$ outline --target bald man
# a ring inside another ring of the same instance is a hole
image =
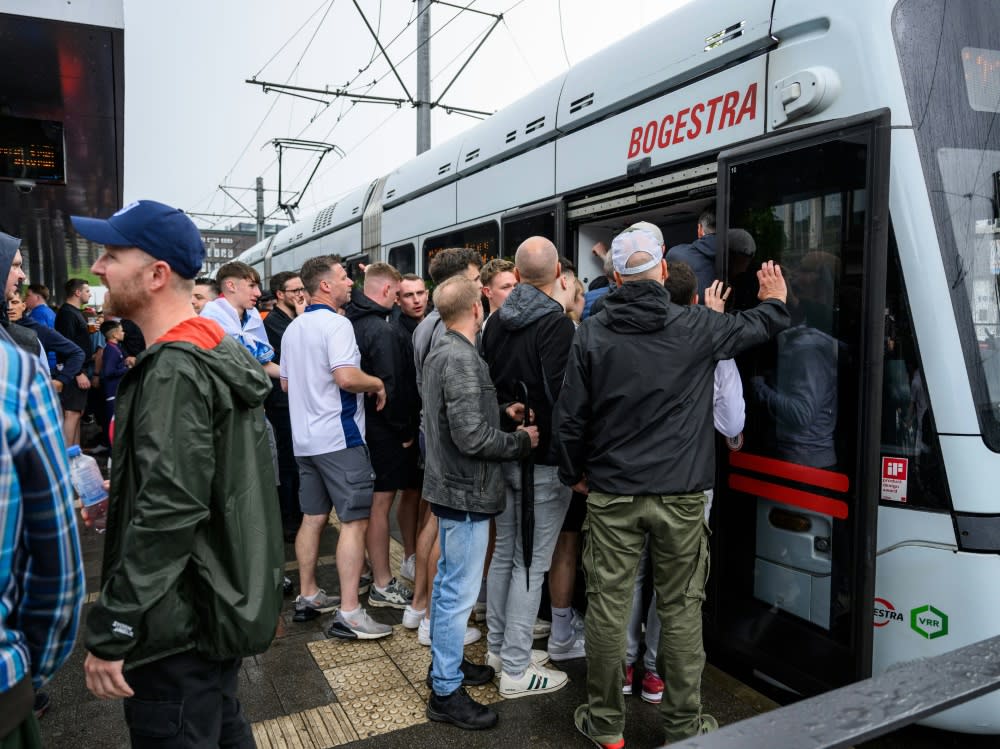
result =
[[[555,297],[571,282],[563,276],[556,247],[546,237],[529,237],[516,251],[514,272],[518,283],[484,331],[483,348],[500,405],[523,402],[521,383],[527,388],[527,401],[539,430],[539,444],[532,454],[534,478],[534,518],[533,551],[529,567],[520,551],[514,551],[521,533],[521,466],[511,461],[502,467],[507,490],[506,510],[496,518],[497,538],[487,584],[488,663],[501,672],[500,692],[507,699],[554,691],[568,683],[566,673],[541,666],[553,652],[532,651],[533,631],[544,574],[549,568],[554,547],[571,498],[571,490],[558,482],[557,457],[551,443],[553,407],[559,394],[575,327]],[[570,627],[559,656],[579,650],[578,658],[583,656],[582,634]]]

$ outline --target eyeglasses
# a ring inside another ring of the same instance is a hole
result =
[[[305,292],[304,286],[292,289],[284,289],[282,293],[291,294],[301,294]]]

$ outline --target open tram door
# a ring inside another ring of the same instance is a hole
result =
[[[720,154],[718,172],[718,270],[733,287],[730,307],[743,310],[756,304],[758,286],[754,270],[765,260],[780,262],[788,283],[792,326],[770,343],[738,357],[746,405],[746,425],[741,439],[719,444],[712,519],[712,568],[706,614],[706,639],[712,658],[740,663],[765,679],[804,695],[823,691],[870,676],[877,506],[879,498],[879,451],[888,206],[889,115],[884,111],[778,135]],[[756,244],[752,256],[744,233]]]

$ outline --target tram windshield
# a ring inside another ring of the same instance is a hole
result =
[[[984,0],[950,3],[945,0],[902,0],[894,10],[893,29],[911,116],[929,193],[946,273],[984,441],[994,450],[1000,452],[1000,22],[994,1]]]

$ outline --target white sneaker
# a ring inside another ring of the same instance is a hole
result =
[[[533,665],[540,667],[549,662],[549,655],[546,651],[540,650],[532,649],[530,663]],[[495,672],[499,675],[502,671],[502,662],[500,656],[489,651],[487,651],[485,664],[494,668]]]
[[[575,631],[568,641],[563,643],[558,643],[550,636],[547,643],[548,653],[552,661],[562,661],[585,657],[585,638],[583,633]]]
[[[533,628],[533,638],[536,639],[548,636],[551,631],[551,623],[547,621],[536,618]]]
[[[402,621],[402,626],[410,630],[417,629],[426,612],[426,609],[417,610],[412,607],[412,605],[407,605],[403,612]]]
[[[499,689],[499,693],[506,699],[512,699],[557,691],[568,683],[568,677],[564,672],[529,664],[524,674],[518,679],[514,679],[506,673],[501,673]]]
[[[415,554],[412,554],[403,560],[400,567],[400,577],[401,577],[411,582],[415,582]]]
[[[418,643],[429,648],[431,644],[430,624],[430,620],[421,616],[418,628]],[[463,642],[463,646],[467,646],[481,639],[482,635],[481,631],[477,627],[468,626],[466,630]]]

